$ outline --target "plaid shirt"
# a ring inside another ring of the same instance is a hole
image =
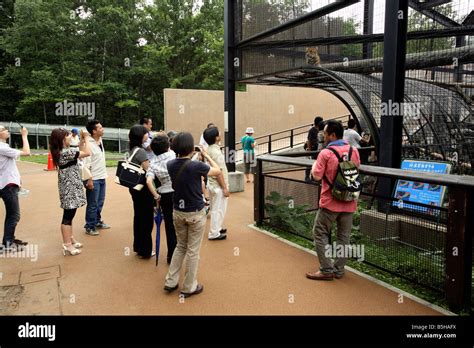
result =
[[[170,151],[154,157],[151,161],[149,170],[147,172],[147,177],[156,178],[161,182],[161,186],[156,190],[161,194],[173,192],[171,179],[168,172],[167,167],[167,162],[176,158],[175,151]]]

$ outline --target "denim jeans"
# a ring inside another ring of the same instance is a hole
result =
[[[8,245],[12,243],[15,238],[15,230],[18,223],[20,219],[20,211],[18,194],[19,190],[19,186],[8,186],[0,190],[0,196],[4,201],[6,213],[4,225],[4,233],[2,243],[4,245]]]
[[[104,203],[105,199],[106,187],[106,179],[100,179],[98,180],[93,180],[94,188],[93,190],[86,189],[87,206],[86,211],[86,215],[85,219],[86,221],[85,228],[94,229],[101,220],[101,213]],[[85,180],[84,185],[86,186],[87,182]]]

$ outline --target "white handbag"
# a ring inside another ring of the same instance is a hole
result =
[[[83,161],[80,161],[79,164],[81,172],[81,175],[82,181],[86,181],[92,178],[92,175],[90,170],[89,169]]]

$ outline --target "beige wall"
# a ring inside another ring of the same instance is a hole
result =
[[[236,140],[239,141],[247,127],[254,127],[256,137],[267,134],[311,123],[317,114],[327,119],[349,114],[347,108],[334,96],[322,90],[311,88],[296,88],[249,85],[246,92],[237,92],[236,99]],[[194,90],[164,89],[164,121],[166,130],[187,131],[192,133],[196,143],[208,123],[213,122],[224,132],[224,93],[220,91]]]

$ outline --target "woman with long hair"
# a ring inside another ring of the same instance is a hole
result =
[[[60,205],[63,210],[63,216],[61,224],[61,231],[63,239],[63,254],[73,256],[81,254],[81,250],[79,250],[83,245],[74,238],[73,234],[72,223],[77,210],[86,204],[86,199],[83,187],[81,175],[78,163],[78,159],[90,156],[89,142],[88,139],[89,135],[85,132],[81,132],[81,144],[79,148],[70,147],[71,143],[71,134],[68,130],[61,128],[57,128],[52,131],[50,138],[50,150],[54,165],[58,170],[58,187],[59,191]]]
[[[133,249],[140,258],[149,259],[152,255],[152,233],[154,221],[153,212],[154,214],[154,197],[146,185],[139,191],[133,189],[129,189],[132,198],[134,213],[133,228],[134,234]],[[147,152],[143,149],[143,145],[148,139],[148,130],[142,125],[134,125],[129,132],[129,150],[130,148],[129,158],[131,162],[140,165],[146,172],[149,168],[149,161],[147,156]]]

